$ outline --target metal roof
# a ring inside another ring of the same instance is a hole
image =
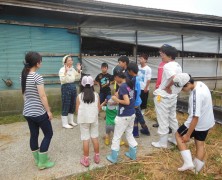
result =
[[[68,13],[66,14],[82,15],[102,17],[117,18],[135,20],[139,21],[160,22],[172,24],[189,25],[196,26],[200,26],[220,28],[222,27],[222,17],[215,16],[209,15],[198,14],[188,13],[173,11],[156,9],[125,5],[104,2],[88,0],[22,0],[24,1],[16,0],[0,0],[0,5],[9,6],[19,7],[57,12]]]

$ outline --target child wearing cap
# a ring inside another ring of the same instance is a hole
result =
[[[114,121],[117,115],[118,111],[118,104],[111,99],[111,95],[109,95],[109,97],[108,95],[106,99],[101,105],[101,109],[106,112],[106,130],[105,141],[105,145],[109,145],[110,143],[110,139],[111,139],[110,137],[112,132],[114,132],[115,124],[115,122]],[[120,145],[124,145],[124,141],[122,141],[121,140]]]
[[[83,166],[87,167],[90,165],[89,158],[89,142],[91,138],[93,145],[95,154],[94,157],[94,161],[97,165],[100,161],[99,153],[98,128],[98,114],[100,106],[99,98],[98,94],[94,91],[93,84],[94,86],[93,78],[90,76],[84,76],[81,81],[80,90],[80,94],[78,95],[76,103],[77,121],[80,126],[81,139],[83,142],[83,157],[80,162]]]
[[[196,173],[200,172],[204,165],[204,159],[205,153],[204,142],[207,136],[209,129],[213,127],[215,123],[215,119],[214,118],[212,100],[210,91],[206,85],[202,82],[198,81],[194,82],[193,78],[186,73],[182,73],[175,76],[173,80],[176,87],[181,88],[185,92],[190,92],[189,99],[189,107],[188,112],[189,116],[182,126],[179,127],[176,134],[177,145],[180,151],[182,157],[184,161],[183,167],[178,168],[179,171],[183,171],[194,168],[195,172]],[[196,149],[195,159],[192,162],[192,158],[190,150],[188,150],[186,144],[192,137],[194,137]]]

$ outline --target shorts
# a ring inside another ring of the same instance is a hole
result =
[[[81,136],[81,140],[89,140],[91,138],[97,138],[99,134],[98,131],[98,122],[93,122],[95,123],[80,123],[80,130]]]
[[[106,125],[106,134],[111,134],[109,133],[114,132],[115,125]]]
[[[194,137],[196,140],[201,141],[205,141],[206,138],[209,130],[203,131],[198,131],[194,130],[191,135],[190,138]],[[188,129],[183,123],[182,127],[181,125],[177,131],[181,136],[185,135],[187,133]]]

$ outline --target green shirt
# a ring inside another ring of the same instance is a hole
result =
[[[115,125],[115,121],[114,123],[115,118],[117,115],[118,111],[118,107],[114,108],[116,109],[111,110],[106,107],[108,106],[104,106],[103,105],[102,110],[106,111],[106,125]]]

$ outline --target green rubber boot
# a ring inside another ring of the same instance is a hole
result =
[[[39,150],[35,150],[37,151],[32,151],[33,156],[35,161],[35,165],[38,166],[39,158]]]
[[[45,153],[39,153],[39,160],[38,167],[40,170],[53,167],[55,164],[54,162],[49,162],[48,160],[48,156],[47,152]]]

